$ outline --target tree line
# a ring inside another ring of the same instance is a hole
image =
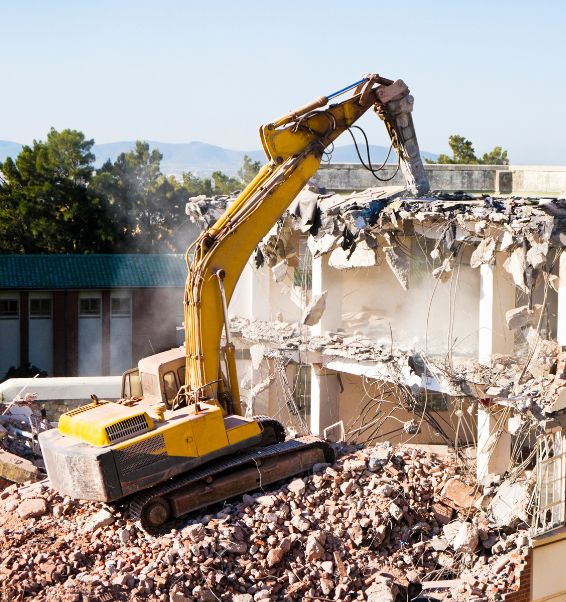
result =
[[[120,154],[113,163],[109,160],[96,170],[95,157],[92,151],[94,140],[86,138],[82,132],[69,129],[58,131],[52,128],[44,141],[34,141],[32,145],[23,147],[17,157],[0,162],[0,253],[112,253],[129,252],[152,253],[184,251],[186,242],[180,231],[187,222],[185,204],[189,197],[198,195],[229,194],[243,188],[259,172],[260,164],[245,156],[237,177],[231,177],[219,171],[213,172],[209,179],[185,172],[180,179],[161,173],[162,154],[145,142],[137,141],[133,150]]]
[[[440,154],[436,161],[431,160],[427,160],[427,163],[449,164],[474,164],[497,165],[509,165],[508,152],[498,145],[494,149],[488,153],[484,153],[481,157],[476,156],[475,150],[471,141],[460,135],[451,135],[449,138],[449,145],[453,155]]]

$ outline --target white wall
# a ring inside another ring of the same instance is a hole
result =
[[[111,292],[110,311],[110,375],[119,375],[132,367],[132,324],[131,293],[128,291],[115,291]],[[113,299],[120,300],[120,307],[117,307]]]
[[[19,341],[20,337],[19,328],[20,328],[19,317],[19,292],[13,293],[0,293],[0,299],[5,300],[12,299],[17,301],[18,307],[18,312],[17,316],[11,317],[0,317],[0,379],[4,375],[11,366],[19,367],[20,361],[20,345]]]
[[[42,293],[32,293],[29,294],[30,313],[29,314],[29,359],[30,363],[45,371],[51,376],[53,372],[53,343],[52,296],[50,292]],[[45,315],[32,315],[32,299],[43,300],[49,300],[51,304],[50,312]]]
[[[426,251],[417,244],[411,246],[411,265],[408,290],[404,291],[387,264],[382,253],[378,251],[378,265],[367,268],[358,268],[342,271],[342,318],[341,323],[334,325],[350,333],[358,333],[370,337],[379,344],[389,346],[393,335],[393,347],[423,350],[432,355],[444,355],[450,350],[456,355],[473,357],[477,356],[479,308],[479,270],[470,269],[468,252],[460,259],[446,282],[438,281],[431,273],[435,266]],[[332,303],[330,290],[326,303]]]
[[[78,342],[78,376],[99,376],[102,372],[102,300],[100,291],[94,291],[90,292],[80,292],[79,297]],[[92,315],[81,315],[81,299],[86,299],[89,298],[95,298],[99,299],[100,312],[98,316]]]

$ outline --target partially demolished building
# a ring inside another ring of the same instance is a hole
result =
[[[239,337],[242,349],[238,367],[249,414],[269,413],[299,432],[310,432],[351,443],[441,444],[450,446],[491,499],[493,483],[504,483],[502,498],[506,516],[533,516],[532,535],[545,544],[544,555],[562,554],[562,535],[551,553],[543,534],[563,526],[566,473],[561,425],[566,404],[566,374],[562,349],[566,344],[566,259],[562,252],[565,243],[566,201],[559,198],[528,198],[462,193],[436,193],[425,199],[409,197],[401,186],[337,194],[314,188],[305,189],[287,213],[264,239],[240,281],[230,307],[233,335]],[[187,207],[192,219],[207,225],[231,200],[196,198]],[[566,587],[555,583],[547,591],[540,575],[534,599]]]
[[[560,322],[561,202],[543,199],[475,198],[471,195],[439,195],[430,199],[406,198],[400,189],[371,189],[347,196],[304,191],[295,205],[258,247],[254,263],[243,277],[231,305],[234,333],[250,343],[251,375],[246,379],[250,411],[278,414],[289,404],[270,366],[275,358],[296,364],[299,373],[310,367],[309,390],[287,373],[292,392],[298,387],[310,403],[293,396],[311,430],[319,433],[338,422],[343,423],[345,438],[360,441],[388,438],[396,441],[472,445],[476,431],[476,406],[502,405],[518,416],[512,423],[515,430],[526,430],[532,414],[535,426],[545,426],[544,416],[555,411],[561,380],[555,378],[560,351]],[[258,388],[270,374],[272,384],[262,397]]]

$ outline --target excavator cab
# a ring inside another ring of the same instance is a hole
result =
[[[141,359],[137,367],[127,371],[122,375],[121,399],[140,398],[153,403],[164,403],[168,409],[172,409],[179,390],[184,385],[185,373],[185,353],[183,348],[175,348]]]

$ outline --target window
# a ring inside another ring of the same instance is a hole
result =
[[[80,317],[100,317],[101,313],[101,299],[98,297],[89,297],[87,298],[81,298],[79,301],[79,309]]]
[[[300,365],[297,370],[293,395],[296,407],[304,420],[308,420],[310,416],[311,394],[311,365]]]
[[[141,379],[138,368],[135,368],[124,373],[122,379],[122,383],[121,398],[139,397],[143,397],[143,393],[141,383]]]
[[[307,244],[307,236],[301,236],[299,242],[299,266],[294,269],[293,278],[293,285],[309,290],[312,288],[312,257]]]
[[[112,297],[111,302],[111,313],[112,317],[129,317],[131,314],[131,299],[128,297]]]
[[[167,402],[172,403],[176,396],[178,391],[178,388],[176,383],[175,374],[172,370],[168,372],[163,375],[164,389]]]
[[[183,366],[177,369],[177,373],[180,385],[184,387],[185,381],[185,376],[186,370],[185,366]]]
[[[428,391],[427,393],[420,396],[420,400],[423,405],[427,404],[426,405],[427,410],[436,411],[446,411],[449,409],[448,402],[448,398],[445,394],[441,393],[436,393]]]
[[[30,298],[30,318],[51,318],[52,314],[52,300],[49,298]]]
[[[0,319],[11,319],[19,317],[19,303],[18,299],[8,299],[4,298],[0,300]]]
[[[140,375],[142,386],[143,393],[144,397],[156,397],[159,395],[158,382],[157,378],[154,374],[146,373],[141,372]]]

